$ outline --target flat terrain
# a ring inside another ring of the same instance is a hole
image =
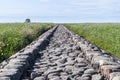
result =
[[[111,53],[115,56],[120,58],[120,24],[118,23],[83,23],[79,24],[66,24],[66,25],[68,28],[82,36],[84,36],[86,39],[95,44],[101,48]]]
[[[5,59],[6,59],[11,56],[11,55],[15,53],[30,43],[34,40],[41,34],[47,30],[54,25],[52,24],[36,23],[1,23],[0,26],[0,62],[4,60]]]
[[[104,51],[88,41],[82,37],[75,34],[71,31],[66,28],[65,26],[61,25],[56,25],[56,26],[49,30],[43,34],[36,40],[29,45],[24,48],[23,49],[12,56],[11,57],[0,64],[0,80],[120,80],[120,60],[112,56],[108,53],[104,52]]]

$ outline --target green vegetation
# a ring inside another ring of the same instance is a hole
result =
[[[30,23],[31,21],[31,20],[27,18],[25,21],[25,23]]]
[[[85,37],[86,39],[95,44],[101,48],[111,53],[115,56],[120,58],[120,24],[118,23],[83,23],[79,24],[66,24],[66,26],[69,26],[67,27],[80,35]]]
[[[35,23],[1,23],[0,26],[0,62],[9,57],[24,47],[30,43],[34,40],[41,34],[53,26],[53,24],[36,23]]]

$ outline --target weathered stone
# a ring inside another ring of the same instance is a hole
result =
[[[59,73],[49,73],[47,76],[48,79],[51,79],[55,77],[59,76]]]
[[[113,77],[113,79],[111,80],[120,80],[120,76],[117,76]]]
[[[65,65],[74,65],[75,64],[75,60],[67,59],[67,63],[66,61]]]
[[[3,72],[15,72],[20,73],[18,69],[0,69],[0,73]]]
[[[9,77],[1,77],[0,75],[0,80],[11,80],[11,78]]]
[[[47,74],[54,74],[52,73],[59,74],[61,73],[59,72],[63,72],[63,69],[59,68],[57,69],[51,70],[51,69],[45,72],[45,74],[49,75]]]
[[[84,74],[80,77],[91,77],[93,75],[89,74]]]
[[[80,76],[84,73],[84,69],[78,69],[77,71],[73,71],[72,77]]]
[[[101,53],[96,51],[88,50],[90,51],[87,51],[85,52],[86,58],[90,61],[93,59],[91,58],[101,55]]]
[[[87,61],[83,58],[77,58],[74,60],[78,63],[82,63]]]
[[[100,60],[107,61],[114,61],[114,59],[109,57],[106,57],[102,55],[98,55],[100,56],[96,56],[92,58],[92,63],[95,63],[93,64],[98,63],[99,63]]]
[[[81,47],[78,45],[73,48],[76,50],[81,50]]]
[[[120,80],[120,72],[112,72],[114,73],[110,73],[109,78],[109,80]]]
[[[118,65],[118,63],[112,61],[100,60],[99,63],[100,66],[105,65]]]
[[[75,67],[80,68],[81,67],[85,67],[89,64],[83,63],[78,63],[80,64],[75,64]]]
[[[110,73],[116,71],[114,72],[119,71],[120,71],[120,65],[105,65],[100,67],[102,73],[108,78]]]
[[[46,80],[45,77],[37,77],[33,80]]]
[[[53,66],[57,66],[57,64],[55,63],[49,63],[48,66],[53,67]]]
[[[59,76],[55,76],[51,78],[48,79],[51,80],[62,80]]]
[[[18,65],[13,64],[9,64],[5,66],[4,69],[18,69],[19,72],[20,70],[21,74],[24,70],[24,66],[22,65],[20,65],[16,64]]]
[[[91,80],[91,78],[89,77],[80,77],[76,78],[76,80]]]
[[[100,67],[100,66],[105,65],[112,65],[117,63],[114,63],[114,59],[109,57],[106,57],[102,55],[97,56],[93,57],[91,62],[93,67],[97,69],[101,68]]]
[[[85,70],[84,74],[91,74],[92,75],[98,73],[93,69],[88,69],[86,70]]]
[[[32,72],[31,75],[31,79],[35,79],[33,78],[38,77],[42,75],[42,73],[40,72]]]
[[[67,58],[62,58],[64,59],[60,59],[59,61],[61,64],[65,64],[63,63],[67,62]]]
[[[72,74],[72,71],[73,67],[71,66],[66,66],[64,71],[68,74]]]
[[[93,76],[92,74],[92,80],[103,80],[103,75],[98,74],[94,74]]]
[[[68,76],[68,74],[64,71],[65,72],[61,72],[60,75],[60,76],[65,77],[63,76]]]
[[[26,68],[28,68],[30,65],[28,61],[23,59],[17,59],[19,58],[16,59],[12,60],[14,59],[10,60],[9,64],[20,65],[22,65]]]
[[[11,71],[7,71],[3,72],[0,72],[0,77],[4,78],[8,78],[8,77],[12,80],[19,80],[21,76],[21,74],[17,72]]]
[[[61,76],[62,80],[73,80],[68,76]]]
[[[57,52],[55,55],[55,56],[59,56],[63,54],[61,52]]]

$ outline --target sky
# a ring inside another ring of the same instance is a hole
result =
[[[120,22],[120,0],[0,0],[0,22],[24,22],[26,18],[32,19],[30,20],[33,22],[46,22],[63,23],[72,23],[89,22]]]

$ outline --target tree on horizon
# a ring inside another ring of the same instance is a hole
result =
[[[30,23],[31,21],[28,17],[25,21],[25,23]]]

